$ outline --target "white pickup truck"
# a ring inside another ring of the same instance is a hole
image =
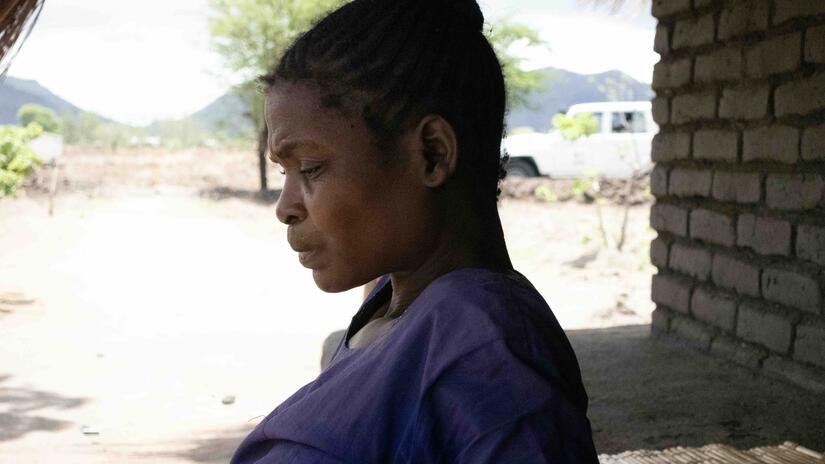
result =
[[[597,133],[571,141],[567,140],[557,131],[514,135],[505,138],[502,147],[511,158],[507,166],[508,175],[526,177],[542,175],[554,178],[580,178],[592,175],[609,178],[628,178],[646,171],[652,167],[651,152],[652,140],[658,129],[652,118],[651,103],[647,101],[627,101],[623,102],[603,102],[576,104],[570,107],[567,113],[569,117],[584,113],[591,113],[598,121]]]

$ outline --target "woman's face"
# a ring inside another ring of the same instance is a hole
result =
[[[418,182],[410,158],[413,144],[405,143],[403,135],[396,154],[381,153],[372,141],[370,131],[359,114],[348,115],[340,109],[323,107],[318,87],[308,82],[279,84],[268,92],[266,107],[266,121],[269,131],[268,142],[272,160],[279,164],[285,174],[285,183],[276,208],[277,219],[289,226],[287,236],[290,246],[298,252],[301,264],[312,270],[315,282],[323,291],[340,292],[361,285],[381,275],[393,272],[402,272],[415,266],[430,245],[427,238],[432,235],[434,217],[429,191]],[[396,162],[381,161],[389,155],[396,157]]]

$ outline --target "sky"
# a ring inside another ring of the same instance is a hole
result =
[[[156,119],[183,117],[205,106],[229,88],[231,78],[223,66],[220,57],[211,50],[207,23],[208,13],[207,0],[46,0],[39,21],[9,69],[10,76],[36,80],[56,94],[78,106],[115,120],[132,124],[146,124]],[[659,58],[652,50],[656,22],[647,8],[639,6],[639,0],[630,0],[623,10],[615,14],[604,8],[595,9],[583,0],[478,0],[487,19],[507,18],[530,25],[539,31],[550,49],[514,50],[525,58],[525,68],[558,67],[581,73],[592,73],[618,68],[640,81],[651,82],[653,65]]]

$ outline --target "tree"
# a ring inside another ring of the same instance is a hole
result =
[[[25,127],[34,122],[40,125],[44,132],[60,133],[61,129],[60,120],[57,115],[52,109],[36,104],[24,104],[19,108],[17,115],[20,125]]]
[[[255,77],[267,72],[301,32],[309,29],[316,20],[334,8],[342,4],[343,0],[209,0],[212,13],[209,22],[213,48],[223,59],[227,67],[235,73],[244,82],[235,88],[248,103],[250,117],[258,134],[258,151],[260,186],[262,191],[267,190],[265,125],[263,119],[263,95],[256,91]]]
[[[266,144],[263,117],[263,95],[256,90],[255,78],[269,70],[299,34],[311,27],[317,19],[345,2],[344,0],[210,0],[211,14],[209,22],[213,48],[223,59],[225,64],[243,83],[235,88],[248,103],[249,115],[258,133],[258,153],[261,190],[267,189],[265,150]],[[541,73],[521,70],[521,58],[512,53],[512,45],[524,43],[528,46],[543,46],[536,30],[503,19],[484,28],[501,62],[509,91],[509,104],[511,108],[525,104],[527,95],[540,88],[544,77]]]
[[[522,24],[514,23],[505,18],[489,25],[486,29],[486,36],[492,45],[501,64],[508,91],[508,108],[512,109],[526,105],[530,94],[542,88],[546,75],[538,71],[526,71],[522,69],[522,58],[512,53],[513,46],[520,43],[529,46],[547,46],[536,30]]]
[[[65,143],[71,145],[89,145],[93,144],[99,139],[101,127],[103,123],[100,117],[94,113],[85,111],[78,114],[64,113],[62,119],[64,138]]]

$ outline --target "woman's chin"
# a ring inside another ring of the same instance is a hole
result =
[[[319,289],[327,293],[340,293],[349,290],[358,286],[358,285],[353,284],[347,279],[343,279],[337,276],[330,275],[330,273],[319,269],[313,269],[312,273],[314,281]]]

